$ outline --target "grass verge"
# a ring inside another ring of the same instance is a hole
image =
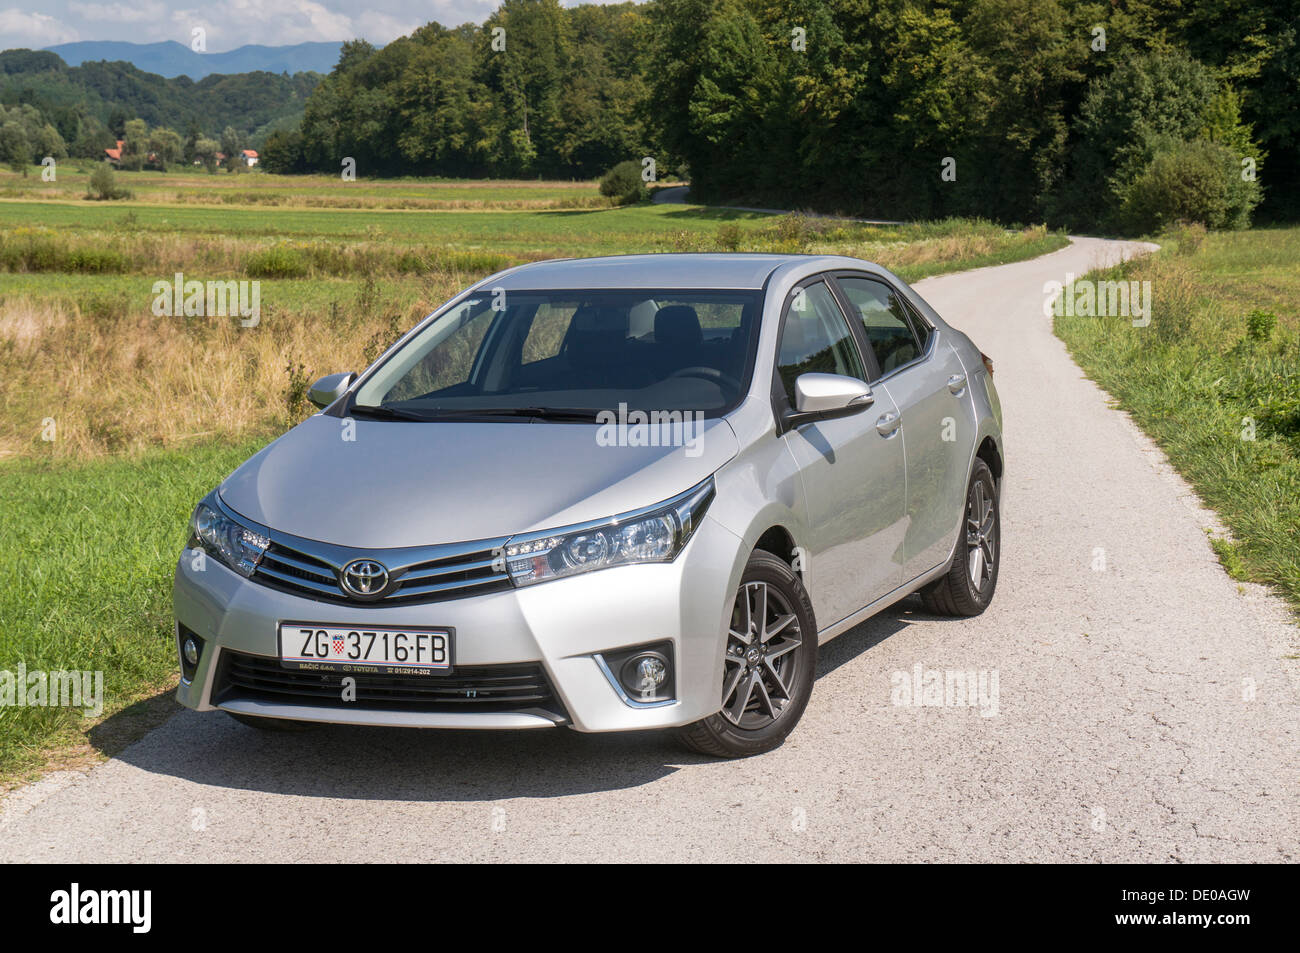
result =
[[[1054,327],[1084,372],[1109,392],[1164,451],[1205,502],[1219,513],[1234,539],[1215,541],[1214,549],[1232,577],[1274,586],[1300,613],[1300,228],[1274,228],[1208,234],[1188,229],[1161,237],[1162,252],[1089,277],[1151,282],[1152,310],[1150,326],[1135,328],[1127,317],[1057,317]]]
[[[113,750],[132,738],[131,720],[150,726],[147,701],[175,684],[176,657],[171,618],[171,576],[185,539],[187,521],[194,504],[264,440],[233,443],[80,464],[19,461],[0,466],[0,563],[6,566],[10,581],[0,592],[0,672],[76,671],[103,672],[104,706],[99,717],[87,718],[79,708],[0,706],[0,788],[50,766],[52,751]],[[120,713],[136,707],[125,728]],[[103,727],[116,717],[116,729]]]

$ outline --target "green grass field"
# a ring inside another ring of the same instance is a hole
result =
[[[242,441],[136,457],[68,465],[26,460],[13,462],[0,469],[0,552],[13,571],[0,593],[0,670],[15,672],[20,662],[30,671],[101,671],[109,715],[174,686],[175,653],[171,643],[170,595],[172,570],[185,540],[187,520],[195,502],[262,442]],[[80,710],[54,707],[0,707],[0,783],[45,764],[50,749],[81,746],[93,724]]]
[[[1163,450],[1209,506],[1218,512],[1234,538],[1213,541],[1224,565],[1237,578],[1270,584],[1300,610],[1300,227],[1203,234],[1188,231],[1160,237],[1163,251],[1113,270],[1105,276],[1152,282],[1153,310],[1150,327],[1134,328],[1128,318],[1060,317],[1054,326],[1083,370],[1114,396]]]
[[[879,261],[908,278],[1032,257],[1065,245],[1065,237],[1038,227],[1014,232],[986,222],[953,221],[884,227],[673,204],[609,208],[593,183],[399,181],[342,183],[321,177],[132,173],[117,176],[136,196],[132,201],[87,202],[85,174],[61,168],[57,184],[0,172],[0,556],[11,576],[0,596],[0,670],[102,670],[108,697],[104,717],[120,724],[120,713],[174,685],[175,659],[170,616],[170,580],[192,505],[256,448],[303,416],[303,387],[321,373],[362,368],[415,321],[470,282],[509,265],[542,258],[658,251],[773,251],[847,254]],[[31,776],[75,750],[93,758],[98,728],[67,709],[0,707],[0,783]],[[262,322],[253,330],[226,319],[154,317],[152,285],[177,271],[189,278],[251,278],[261,282]]]

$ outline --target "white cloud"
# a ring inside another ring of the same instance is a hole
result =
[[[46,14],[29,12],[15,8],[0,10],[0,48],[21,47],[38,48],[58,43],[74,41],[80,38],[75,30],[66,26],[57,19]]]
[[[412,22],[406,19],[401,19],[379,11],[366,11],[355,18],[355,36],[361,36],[376,45],[383,45],[399,37],[408,35],[428,21]]]
[[[95,3],[71,2],[68,6],[69,13],[74,16],[99,23],[113,24],[163,22],[166,16],[166,5],[160,2],[148,2],[143,1],[131,4],[119,3]]]
[[[219,5],[175,10],[170,17],[173,27],[167,30],[168,37],[187,43],[193,27],[201,26],[206,30],[208,50],[213,52],[226,50],[250,43],[275,46],[311,41],[332,41],[352,39],[357,34],[351,18],[344,13],[332,11],[312,0],[271,0],[261,3],[250,0],[227,0]]]

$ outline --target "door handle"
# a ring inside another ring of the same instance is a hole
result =
[[[958,394],[965,388],[967,379],[965,374],[955,374],[948,379],[947,384],[948,388],[954,395]]]
[[[881,436],[888,437],[892,436],[898,429],[901,424],[901,416],[896,413],[890,412],[879,417],[876,423],[876,429]]]

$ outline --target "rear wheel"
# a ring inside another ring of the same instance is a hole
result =
[[[962,532],[948,572],[942,577],[919,591],[926,609],[937,614],[964,616],[974,616],[982,613],[991,601],[997,582],[1000,557],[1000,517],[996,485],[989,467],[982,459],[977,459],[968,489]]]
[[[744,757],[768,751],[780,745],[794,728],[804,712],[813,687],[817,657],[817,634],[810,600],[798,576],[780,559],[762,550],[754,552],[746,567],[734,602],[723,659],[722,707],[719,712],[682,729],[679,736],[687,746],[700,753],[722,757]]]

